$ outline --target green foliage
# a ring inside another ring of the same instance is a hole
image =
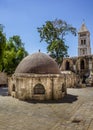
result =
[[[24,45],[21,40],[20,37],[21,36],[16,36],[18,35],[11,37],[10,37],[6,44],[4,55],[3,60],[3,62],[2,67],[3,65],[2,71],[4,71],[8,73],[9,74],[10,74],[14,73],[15,69],[19,63],[24,57],[28,55],[28,54],[25,50]]]
[[[60,20],[55,19],[54,21],[46,21],[45,25],[44,25],[41,27],[37,28],[40,35],[41,41],[45,41],[48,44],[47,49],[50,54],[50,56],[52,56],[58,63],[59,65],[62,61],[62,59],[64,56],[68,56],[67,52],[68,46],[66,46],[65,41],[65,37],[68,33],[72,33],[75,37],[76,35],[76,28],[75,28],[68,24],[66,22],[59,19]]]
[[[0,24],[0,64],[2,62],[3,54],[4,53],[5,45],[6,45],[6,37],[5,37],[5,34],[3,33],[3,25]],[[0,67],[0,68],[2,68]],[[0,69],[0,70],[2,70]]]
[[[0,25],[0,71],[3,71],[9,73],[7,74],[11,74],[14,73],[15,69],[19,63],[24,57],[28,55],[28,54],[25,49],[24,46],[24,45],[20,37],[21,36],[16,35],[12,37],[9,38],[9,40],[6,40],[6,37],[4,33],[3,34],[3,29],[4,27],[1,23]]]
[[[2,66],[4,54],[6,42],[6,37],[4,33],[3,32],[3,26],[4,25],[0,24],[0,71],[2,71]]]

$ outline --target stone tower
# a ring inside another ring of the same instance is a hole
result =
[[[90,33],[86,27],[84,23],[83,23],[78,33],[78,56],[80,56],[91,55],[91,51],[90,42]]]

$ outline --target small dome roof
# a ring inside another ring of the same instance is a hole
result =
[[[35,53],[31,55],[29,55],[23,59],[17,67],[15,71],[15,73],[28,73],[43,74],[60,74],[60,71],[57,64],[54,60],[55,59],[53,59],[49,56],[43,53],[39,52],[37,53]]]

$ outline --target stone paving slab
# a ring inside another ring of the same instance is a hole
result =
[[[68,89],[68,95],[61,101],[55,102],[57,101],[45,102],[24,102],[6,95],[5,97],[4,91],[2,92],[1,88],[0,90],[1,94],[0,95],[0,130],[43,130],[93,130],[93,88],[84,88],[82,89]],[[3,92],[3,96],[2,94]]]

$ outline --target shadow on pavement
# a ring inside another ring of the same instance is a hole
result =
[[[48,103],[53,104],[56,103],[54,104],[61,103],[72,103],[78,100],[77,96],[78,97],[79,96],[75,95],[67,94],[65,97],[59,100],[48,100],[44,101],[34,100],[27,100],[23,102],[33,103],[36,104],[37,103],[39,103],[50,104]],[[0,96],[8,96],[8,87],[0,87]],[[22,101],[23,101],[23,100],[22,99]]]
[[[78,97],[77,95],[73,95],[67,94],[63,99],[57,100],[49,100],[45,101],[33,100],[27,100],[23,102],[25,102],[37,104],[38,103],[51,104],[55,104],[59,103],[57,104],[62,103],[72,103],[78,100],[77,96]]]

